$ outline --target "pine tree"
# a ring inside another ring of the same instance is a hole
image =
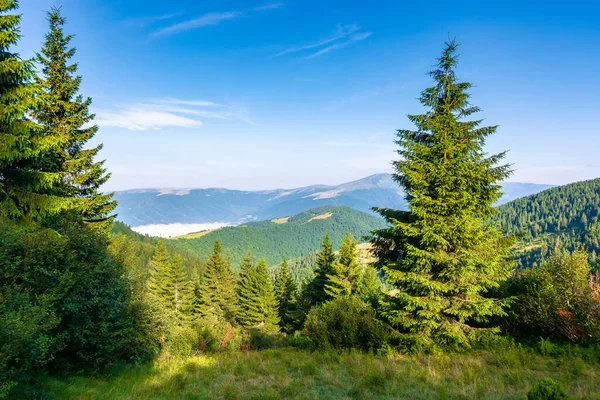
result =
[[[149,278],[147,282],[149,301],[151,305],[163,318],[170,319],[174,319],[180,322],[189,318],[192,313],[192,307],[194,296],[192,283],[187,279],[183,265],[182,257],[178,255],[171,257],[168,252],[164,241],[160,240],[157,244],[155,250],[152,260],[152,265]]]
[[[419,100],[429,110],[424,114],[408,116],[418,130],[398,130],[398,139],[400,160],[394,162],[394,178],[405,190],[409,211],[376,209],[390,224],[389,228],[377,232],[373,240],[374,249],[388,282],[396,286],[399,293],[389,299],[390,304],[387,315],[394,326],[404,333],[408,343],[419,348],[434,348],[438,346],[469,347],[473,339],[487,331],[477,327],[494,316],[503,315],[505,302],[488,296],[488,292],[509,276],[512,269],[512,238],[505,237],[490,221],[495,212],[493,205],[501,196],[499,183],[511,173],[509,165],[498,165],[505,153],[489,156],[483,151],[484,140],[496,131],[497,126],[481,127],[481,120],[465,121],[465,118],[479,111],[477,107],[470,105],[467,90],[473,85],[458,81],[455,75],[457,42],[447,43],[436,69],[430,73],[436,84],[423,91]]]
[[[356,286],[356,294],[360,299],[376,308],[382,295],[382,291],[381,290],[382,284],[377,273],[377,271],[374,267],[369,265],[364,267]]]
[[[112,214],[117,203],[111,199],[113,194],[102,194],[98,188],[111,177],[103,166],[103,161],[95,162],[94,159],[102,148],[102,144],[90,149],[84,147],[98,131],[97,125],[90,125],[95,116],[88,111],[92,100],[79,94],[79,89],[82,79],[77,73],[77,64],[68,62],[75,55],[76,49],[69,46],[73,36],[64,34],[63,27],[66,21],[62,16],[60,8],[52,8],[48,15],[50,30],[46,35],[41,53],[37,55],[37,60],[42,67],[42,75],[40,79],[41,92],[35,106],[34,117],[42,125],[46,138],[52,138],[57,145],[42,161],[45,168],[59,174],[61,178],[60,184],[52,189],[57,196],[73,198],[72,206],[84,220],[92,225],[108,231],[113,218]]]
[[[251,255],[249,252],[243,259],[240,268],[240,272],[237,283],[237,291],[239,306],[237,319],[241,326],[246,327],[251,327],[255,322],[249,314],[249,310],[251,302],[254,301],[256,284],[256,268],[251,259]]]
[[[199,309],[200,313],[203,317],[215,317],[222,318],[231,323],[234,322],[238,312],[238,301],[236,291],[236,284],[235,277],[231,269],[229,260],[223,257],[220,242],[216,239],[212,254],[207,262],[202,282],[200,288],[200,305]]]
[[[241,325],[246,328],[257,328],[267,332],[277,331],[279,320],[277,312],[277,302],[267,270],[265,262],[261,260],[256,266],[251,263],[251,257],[249,253],[244,259],[242,263],[240,277],[238,283],[238,292],[240,309],[238,319]]]
[[[296,305],[297,287],[290,273],[287,259],[284,259],[275,280],[275,295],[279,305],[278,310],[278,315],[280,320],[279,325],[284,332],[293,333],[295,325]]]
[[[60,182],[61,174],[47,169],[40,161],[58,145],[53,138],[45,136],[40,125],[33,121],[30,117],[35,97],[39,91],[35,81],[35,70],[32,61],[22,61],[18,54],[11,52],[11,47],[15,46],[20,37],[19,29],[21,16],[7,13],[17,9],[19,3],[15,0],[0,1],[0,182],[0,216],[12,218],[24,218],[38,219],[53,215],[70,205],[68,200],[52,194],[52,189]]]
[[[317,257],[314,277],[307,287],[306,294],[311,305],[315,305],[331,299],[331,296],[326,292],[325,288],[330,276],[335,273],[335,269],[334,265],[336,261],[336,257],[333,251],[330,237],[327,232],[322,243],[322,247]]]
[[[361,268],[357,260],[356,247],[359,241],[355,241],[351,234],[347,233],[341,242],[341,246],[339,252],[339,260],[334,265],[334,272],[326,277],[329,279],[325,285],[325,292],[332,298],[336,298],[353,294],[356,290],[356,287],[361,275]]]

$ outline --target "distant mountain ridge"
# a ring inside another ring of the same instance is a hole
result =
[[[192,189],[137,189],[115,192],[115,198],[119,203],[117,210],[119,220],[133,227],[154,224],[168,224],[179,223],[188,224],[213,223],[217,222],[235,225],[251,221],[267,220],[292,215],[318,207],[332,205],[349,207],[364,212],[372,213],[371,208],[375,206],[402,209],[406,207],[403,192],[393,180],[390,174],[376,174],[358,180],[337,185],[315,185],[293,189],[280,189],[256,191],[231,190],[222,188]],[[500,202],[502,204],[520,197],[536,193],[551,187],[552,185],[521,183],[506,183],[502,185],[505,193]]]
[[[250,251],[255,259],[264,259],[270,267],[279,264],[284,258],[293,259],[304,256],[319,249],[325,233],[329,233],[335,250],[339,247],[340,241],[347,232],[352,233],[358,240],[370,234],[372,230],[383,228],[387,223],[381,218],[343,206],[323,206],[293,215],[274,219],[247,223],[239,226],[225,227],[215,230],[191,234],[167,241],[170,246],[196,255],[202,258],[208,257],[212,250],[215,240],[219,240],[234,264],[234,268],[238,267],[244,256]]]

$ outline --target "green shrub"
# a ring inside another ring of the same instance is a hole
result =
[[[376,350],[382,347],[385,342],[385,330],[383,324],[375,318],[374,311],[372,307],[353,296],[336,299],[315,307],[308,314],[304,329],[307,336],[316,348],[341,350],[342,349]]]
[[[174,326],[169,328],[168,334],[165,338],[162,348],[162,356],[168,359],[171,358],[180,358],[189,357],[195,355],[197,351],[197,347],[199,340],[199,335],[198,331],[189,326]]]
[[[531,388],[527,394],[527,400],[556,400],[569,399],[564,389],[555,381],[549,378],[545,378],[537,383]]]
[[[590,267],[587,254],[583,252],[576,252],[570,255],[556,255],[538,268],[523,271],[510,281],[510,294],[516,297],[509,321],[509,329],[514,334],[522,336],[544,336],[549,338],[587,344],[600,342],[600,295],[597,282],[590,275]]]
[[[212,352],[226,350],[237,350],[241,348],[244,341],[243,332],[239,327],[235,327],[223,318],[215,317],[203,318],[194,325],[199,333],[199,337],[197,347],[197,351]]]

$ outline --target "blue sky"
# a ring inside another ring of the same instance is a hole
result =
[[[489,139],[486,151],[510,150],[506,159],[516,168],[512,181],[560,184],[600,176],[600,72],[600,6],[597,1],[467,1],[443,2],[290,0],[274,1],[38,0],[21,0],[24,36],[18,48],[24,58],[38,49],[47,27],[43,11],[60,4],[68,19],[67,32],[74,33],[83,95],[92,96],[100,130],[95,141],[105,144],[101,155],[113,177],[105,188],[111,190],[146,187],[224,187],[240,189],[264,189],[324,183],[335,184],[390,170],[390,161],[395,158],[394,129],[411,127],[405,115],[422,111],[416,97],[431,82],[426,75],[449,35],[461,41],[459,77],[474,83],[472,102],[483,109],[482,115],[490,125],[501,125],[497,135]]]

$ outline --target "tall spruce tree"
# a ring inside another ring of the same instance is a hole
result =
[[[246,328],[256,328],[268,332],[277,331],[279,320],[277,312],[277,302],[267,270],[265,262],[261,261],[256,265],[252,265],[250,253],[244,259],[241,266],[241,271],[238,283],[239,308],[238,319],[241,325]]]
[[[295,325],[295,318],[297,311],[296,303],[297,289],[296,285],[290,273],[287,259],[284,259],[275,280],[275,295],[278,302],[278,315],[280,320],[279,324],[282,330],[287,333],[293,333]]]
[[[18,54],[11,51],[21,37],[19,31],[21,16],[8,13],[18,9],[18,2],[14,0],[0,1],[0,216],[15,218],[27,217],[33,219],[38,219],[53,215],[70,205],[69,200],[53,194],[53,188],[60,182],[61,174],[46,167],[41,161],[59,145],[55,138],[44,135],[42,127],[30,118],[36,95],[40,92],[35,80],[35,70],[32,61],[21,60]]]
[[[334,272],[327,276],[328,280],[325,286],[326,293],[332,298],[335,298],[352,295],[356,290],[357,284],[361,276],[361,267],[357,259],[356,247],[358,243],[348,232],[341,242],[341,246],[339,252],[339,260],[334,265]]]
[[[234,274],[230,266],[230,261],[223,256],[220,242],[216,239],[213,251],[206,265],[202,282],[200,288],[200,300],[199,311],[202,317],[215,317],[222,318],[234,324],[238,311],[238,300],[236,292],[236,282]]]
[[[82,77],[77,75],[77,63],[70,63],[70,59],[75,55],[76,49],[69,46],[73,36],[64,34],[63,27],[66,21],[59,8],[54,7],[48,14],[50,29],[46,35],[42,50],[37,56],[37,61],[43,67],[40,79],[41,92],[36,103],[34,114],[36,121],[42,125],[45,137],[52,138],[57,145],[42,160],[44,168],[59,174],[61,178],[60,183],[53,188],[52,194],[73,199],[72,206],[83,219],[95,227],[102,227],[107,233],[113,218],[112,213],[116,206],[116,201],[111,200],[113,194],[102,194],[99,187],[111,177],[103,166],[103,161],[93,161],[103,145],[85,149],[86,145],[98,131],[97,125],[90,125],[95,117],[90,112],[91,98],[84,98],[79,92]]]
[[[480,120],[464,120],[480,110],[469,103],[471,83],[457,81],[455,73],[458,43],[448,42],[431,75],[436,84],[421,93],[420,101],[428,110],[422,114],[409,116],[410,121],[416,125],[416,130],[398,130],[398,142],[401,159],[393,163],[395,170],[393,177],[405,191],[409,208],[406,212],[388,209],[376,209],[390,224],[389,228],[378,231],[373,238],[374,249],[387,281],[398,288],[398,293],[389,299],[390,306],[386,313],[394,326],[406,334],[407,343],[423,349],[445,346],[460,348],[469,347],[474,339],[487,330],[479,327],[492,317],[504,314],[505,301],[487,296],[489,290],[495,288],[510,275],[513,265],[511,256],[513,240],[504,236],[489,220],[495,212],[493,205],[501,196],[499,183],[511,173],[509,165],[499,165],[505,153],[489,156],[483,150],[485,139],[496,131],[497,126],[483,127]]]
[[[328,233],[326,233],[323,240],[320,252],[317,257],[315,270],[314,271],[315,276],[314,277],[306,289],[305,294],[307,300],[312,306],[331,299],[331,296],[326,291],[326,286],[329,280],[329,276],[335,274],[335,267],[336,257],[333,251],[330,237]]]
[[[150,274],[147,284],[148,294],[151,306],[172,324],[173,319],[180,322],[188,319],[192,313],[192,306],[194,299],[194,295],[192,283],[187,279],[183,265],[182,257],[178,255],[171,257],[168,252],[164,241],[160,240],[155,247],[155,252],[152,258],[151,265]]]

